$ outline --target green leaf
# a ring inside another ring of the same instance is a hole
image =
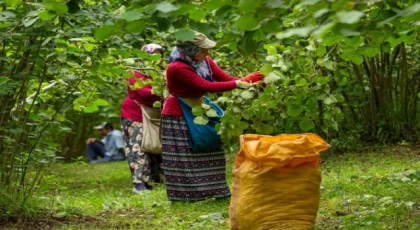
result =
[[[57,60],[61,62],[65,62],[67,58],[66,54],[64,53],[59,53],[57,56]]]
[[[184,16],[186,15],[193,10],[197,8],[196,7],[195,5],[182,3],[179,8],[180,9],[178,9],[174,12],[173,13],[174,16]],[[185,18],[181,17],[177,20],[184,20],[186,23]]]
[[[243,55],[248,56],[256,52],[259,46],[256,41],[252,40],[253,39],[249,37],[245,37],[239,45],[238,47]]]
[[[345,39],[344,42],[346,45],[354,47],[358,47],[361,44],[363,44],[364,38],[361,36],[353,36],[355,37],[347,38]]]
[[[40,118],[40,116],[38,114],[31,112],[28,117],[30,117],[28,118],[34,121],[38,121]]]
[[[105,40],[105,39],[109,38],[113,35],[115,34],[118,29],[116,25],[114,24],[110,25],[106,25],[96,29],[94,35],[96,40],[101,41]]]
[[[381,43],[386,39],[387,35],[387,34],[382,31],[376,30],[369,30],[367,34],[368,37],[373,41],[378,42],[376,43]]]
[[[296,85],[296,86],[301,87],[308,85],[307,84],[307,80],[303,78],[301,78],[297,84]]]
[[[268,124],[264,124],[262,128],[262,133],[265,135],[269,135],[273,133],[274,129],[273,125]]]
[[[201,116],[205,113],[205,109],[201,106],[195,106],[192,108],[192,112],[194,116]]]
[[[295,28],[284,30],[286,31],[281,32],[276,35],[277,38],[280,39],[288,38],[294,36],[303,37],[307,37],[310,33],[312,29],[312,27],[308,27],[309,26],[305,27]]]
[[[333,95],[329,95],[331,96],[327,97],[323,100],[324,104],[329,105],[337,102],[337,100]]]
[[[60,66],[58,65],[52,64],[54,65],[50,65],[47,70],[47,72],[52,74],[54,73],[58,73],[60,69]]]
[[[266,3],[267,7],[270,8],[274,9],[279,8],[282,6],[283,2],[283,0],[267,0]]]
[[[317,47],[316,53],[318,57],[323,57],[326,53],[326,47],[321,45]]]
[[[266,23],[262,25],[262,30],[266,33],[276,33],[282,30],[282,25],[277,19],[273,19],[266,22]]]
[[[339,22],[342,23],[349,24],[353,24],[359,21],[362,16],[363,18],[364,14],[365,13],[358,11],[353,10],[351,11],[340,11],[336,13],[336,16]]]
[[[153,107],[156,108],[161,108],[162,104],[160,101],[156,101],[153,103]]]
[[[420,3],[418,3],[411,5],[411,6],[404,10],[398,13],[400,15],[403,17],[409,16],[410,15],[417,14],[420,10]]]
[[[264,93],[270,94],[276,92],[276,87],[272,85],[267,85],[264,89]]]
[[[140,33],[146,28],[147,22],[144,20],[135,20],[137,21],[132,21],[128,22],[125,28],[127,32],[134,33]]]
[[[260,5],[259,1],[251,0],[239,0],[238,4],[238,8],[242,11],[240,12],[251,12],[255,11],[256,8]]]
[[[229,99],[226,97],[220,97],[217,99],[217,103],[219,104],[223,104],[226,103]]]
[[[199,117],[195,117],[193,121],[195,124],[202,125],[206,125],[209,121],[209,119],[205,116],[197,116]]]
[[[271,65],[266,65],[268,64],[264,65],[258,70],[264,75],[268,75],[273,69]]]
[[[210,110],[211,108],[211,106],[207,104],[203,103],[201,104],[202,108],[204,108],[206,110]]]
[[[243,130],[247,129],[249,126],[250,125],[246,122],[241,122],[239,125],[239,127]]]
[[[47,10],[45,10],[39,13],[38,14],[39,18],[40,18],[45,21],[51,20],[52,19],[57,16],[57,15]]]
[[[266,44],[262,47],[264,47],[264,49],[266,49],[268,54],[271,55],[276,55],[277,53],[277,45],[275,44]]]
[[[99,106],[108,106],[109,104],[106,100],[102,99],[96,99],[93,103],[94,105]]]
[[[314,37],[318,38],[322,38],[324,40],[331,36],[331,32],[336,25],[336,23],[332,22],[328,22],[330,23],[327,23],[318,27],[318,28],[313,31],[313,33]],[[329,44],[323,43],[324,45],[328,45]]]
[[[309,119],[305,117],[304,119],[303,117],[303,120],[299,122],[299,125],[300,129],[306,132],[311,130],[315,128],[315,126],[313,122]]]
[[[121,17],[126,20],[129,21],[133,21],[141,19],[143,16],[143,15],[140,11],[134,10],[132,11],[128,11],[123,13]]]
[[[149,54],[148,60],[155,61],[161,60],[161,54],[151,54],[150,56]]]
[[[330,10],[325,8],[323,9],[321,9],[317,11],[313,14],[313,17],[316,18],[320,17],[325,14],[329,12]]]
[[[247,90],[241,93],[241,97],[245,99],[252,99],[254,97],[254,93],[250,91]]]
[[[7,6],[11,6],[19,4],[23,1],[20,0],[5,0],[6,7]]]
[[[139,89],[143,88],[145,84],[143,80],[139,79],[138,78],[134,84],[134,89]]]
[[[246,31],[251,31],[257,29],[259,25],[259,23],[258,19],[253,16],[247,15],[242,15],[238,20],[236,24],[236,26],[239,30]]]
[[[404,182],[412,181],[411,180],[411,179],[405,176],[403,177],[401,177],[401,181]]]
[[[364,59],[363,58],[362,56],[355,54],[357,55],[352,56],[351,61],[352,59],[352,62],[358,65],[362,64]]]
[[[0,85],[5,83],[9,81],[10,79],[9,78],[4,76],[0,76]]]
[[[204,34],[211,34],[216,31],[215,27],[212,26],[207,23],[196,22],[190,21],[189,24],[192,30],[203,33]]]
[[[189,41],[194,39],[195,35],[196,34],[192,31],[188,30],[179,30],[175,32],[175,35],[174,33],[176,39],[183,42],[185,41]]]
[[[412,31],[410,31],[409,33],[405,34],[404,33],[401,37],[402,41],[406,43],[407,44],[414,44],[412,43],[417,42],[417,34]],[[411,36],[410,34],[409,36],[410,33],[410,32],[411,32]]]
[[[8,129],[9,133],[11,133],[15,135],[21,133],[25,132],[24,131],[24,130],[20,128],[15,128],[17,129]]]
[[[96,45],[85,43],[87,44],[83,44],[83,46],[85,49],[85,50],[89,52],[92,51],[95,46]]]
[[[394,15],[396,16],[390,17],[384,20],[377,23],[377,26],[380,27],[381,27],[390,22],[399,17],[399,16],[398,14]]]
[[[290,104],[291,105],[287,105],[287,114],[291,117],[297,117],[302,113],[303,109],[300,105]]]
[[[207,111],[206,114],[208,117],[217,117],[218,115],[219,114],[215,111],[217,110],[211,109]]]
[[[41,46],[44,46],[50,42],[53,38],[51,37],[46,38],[42,43]]]
[[[95,112],[99,110],[99,107],[97,105],[93,104],[90,105],[83,109],[85,110],[82,110],[86,113],[91,113]]]
[[[319,84],[325,85],[329,83],[329,78],[327,77],[316,77],[314,81]]]
[[[227,3],[223,0],[211,0],[207,2],[205,2],[202,6],[203,8],[209,10],[215,10],[220,8],[226,4]]]
[[[165,1],[166,2],[162,2],[156,5],[156,9],[159,11],[163,12],[164,13],[168,13],[176,10],[180,8],[179,6],[175,6],[175,5],[169,2]]]
[[[378,54],[380,53],[380,47],[378,46],[370,46],[362,48],[362,54],[367,57],[374,57]]]
[[[359,32],[355,31],[346,29],[342,29],[341,31],[340,29],[341,34],[342,34],[347,37],[355,36],[359,36],[362,34]]]
[[[66,212],[62,211],[64,212],[59,212],[53,215],[57,218],[62,218],[67,216],[68,215],[67,212]]]
[[[269,84],[272,83],[276,82],[280,80],[281,80],[281,76],[280,76],[273,72],[271,72],[264,78],[264,82]]]
[[[321,59],[317,59],[317,64],[321,66],[325,67],[330,70],[335,70],[335,62],[330,61],[327,59],[323,59],[319,58]]]
[[[258,41],[262,41],[266,40],[266,36],[262,30],[260,29],[259,29],[255,31],[252,37],[253,40]]]
[[[7,28],[12,26],[15,24],[9,23],[1,23],[0,25],[0,29],[3,28]]]
[[[345,115],[342,111],[341,113],[341,110],[337,109],[339,110],[335,113],[335,117],[336,121],[340,122],[344,121]],[[343,100],[344,102],[344,97]]]
[[[204,18],[207,14],[203,9],[197,9],[189,13],[189,18],[197,22]]]
[[[54,4],[52,8],[58,16],[59,15],[66,14],[68,11],[68,7],[66,5],[62,4]]]

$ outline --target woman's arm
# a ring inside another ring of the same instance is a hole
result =
[[[234,79],[224,82],[211,82],[206,80],[202,77],[197,74],[193,67],[181,62],[173,62],[168,66],[167,73],[167,79],[174,78],[191,87],[201,91],[210,92],[222,92],[231,90],[236,88],[237,84]]]
[[[207,57],[207,59],[213,74],[213,77],[216,81],[223,82],[231,81],[240,80],[239,78],[233,77],[228,74],[224,71],[209,57]]]
[[[144,97],[157,96],[152,94],[152,87],[150,84],[146,84],[141,88],[139,88],[135,90],[140,97]],[[128,81],[130,85],[134,86],[134,85],[138,80],[145,81],[150,79],[150,78],[137,71],[135,71],[133,77],[131,77]]]

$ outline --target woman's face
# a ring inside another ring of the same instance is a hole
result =
[[[163,54],[162,51],[157,49],[153,51],[153,54],[160,54],[162,58]]]
[[[194,60],[198,61],[202,61],[206,59],[205,58],[209,55],[209,50],[207,49],[201,49],[201,51],[194,56]]]

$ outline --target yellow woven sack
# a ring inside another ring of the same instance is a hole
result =
[[[321,176],[319,165],[319,153],[328,149],[329,145],[320,137],[314,134],[287,134],[275,136],[269,136],[248,134],[240,136],[240,150],[237,155],[233,175],[233,182],[232,197],[230,207],[230,220],[231,228],[240,230],[281,229],[294,230],[313,229],[319,205]]]

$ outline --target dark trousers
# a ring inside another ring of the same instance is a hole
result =
[[[106,162],[110,161],[110,158],[107,156],[105,156],[105,149],[104,145],[97,142],[93,142],[86,145],[87,157],[89,162],[92,163],[100,161],[102,162]],[[99,155],[102,159],[101,160],[97,160]]]
[[[114,161],[124,160],[124,156],[120,154],[118,154],[114,156],[109,156],[105,155],[106,151],[104,145],[97,142],[93,142],[91,143],[86,145],[86,149],[88,161],[91,163],[98,163]],[[103,159],[98,159],[98,156],[102,158]]]

